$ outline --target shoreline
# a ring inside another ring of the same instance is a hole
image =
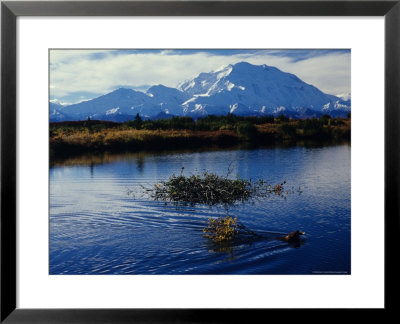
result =
[[[114,123],[110,124],[100,121],[67,122],[50,124],[50,137],[49,141],[50,159],[61,159],[84,154],[116,153],[150,151],[155,152],[177,150],[195,150],[207,148],[224,149],[238,147],[253,148],[265,146],[292,146],[302,142],[307,142],[319,145],[329,145],[337,143],[351,143],[351,119],[332,119],[325,125],[318,119],[310,120],[297,120],[286,122],[264,123],[260,124],[250,123],[244,124],[224,125],[216,130],[170,129],[136,129],[123,124]]]
[[[71,154],[56,155],[50,156],[50,168],[68,165],[73,166],[91,165],[92,166],[111,162],[122,159],[132,160],[141,165],[147,156],[177,154],[196,153],[222,151],[241,150],[266,149],[291,148],[293,147],[316,148],[335,146],[340,146],[344,145],[351,146],[351,142],[346,140],[331,142],[325,142],[309,140],[301,141],[287,141],[279,143],[275,143],[262,145],[242,144],[222,147],[218,146],[205,146],[194,148],[176,148],[152,150],[151,149],[134,151],[130,150],[120,151],[89,151],[81,152],[75,151]]]

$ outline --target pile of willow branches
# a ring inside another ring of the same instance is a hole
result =
[[[204,172],[199,175],[184,176],[182,173],[179,175],[172,175],[168,180],[155,185],[152,191],[152,195],[154,199],[159,200],[185,203],[186,204],[197,204],[195,203],[210,205],[223,204],[227,205],[239,202],[244,202],[252,198],[262,198],[273,194],[281,196],[285,194],[284,187],[285,182],[273,186],[263,180],[259,180],[255,182],[251,180],[236,179],[232,179],[227,176],[219,176],[212,173]]]

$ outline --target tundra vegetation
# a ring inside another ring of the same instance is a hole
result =
[[[50,150],[52,155],[70,155],[75,153],[100,152],[111,152],[176,149],[208,147],[227,147],[242,144],[258,145],[282,143],[305,140],[313,140],[325,143],[350,140],[350,118],[331,118],[328,114],[318,118],[292,120],[282,115],[277,117],[268,116],[260,117],[243,117],[230,114],[225,116],[215,116],[211,115],[195,120],[190,117],[174,117],[165,119],[145,120],[138,116],[133,120],[121,123],[91,120],[83,121],[50,123]]]

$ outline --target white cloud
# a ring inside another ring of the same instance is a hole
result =
[[[174,87],[182,81],[193,78],[200,73],[214,70],[223,65],[246,61],[253,64],[265,64],[277,67],[283,71],[293,73],[306,82],[314,85],[323,91],[335,95],[350,92],[350,53],[336,52],[331,51],[326,54],[308,58],[296,62],[288,56],[271,55],[270,51],[256,51],[252,53],[239,53],[232,55],[217,55],[213,53],[201,51],[186,55],[181,55],[175,51],[169,50],[149,53],[113,51],[109,50],[51,50],[50,55],[50,85],[51,97],[62,98],[82,91],[95,94],[106,93],[120,86],[136,88],[158,84]]]

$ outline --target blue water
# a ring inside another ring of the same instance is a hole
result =
[[[105,155],[100,157],[80,157],[55,164],[50,170],[50,274],[333,274],[350,274],[351,244],[350,145],[310,148],[300,147],[179,153]],[[168,178],[172,173],[179,174],[183,166],[185,176],[206,170],[221,175],[226,175],[230,166],[230,176],[246,179],[263,179],[273,184],[287,180],[286,187],[297,189],[284,198],[276,196],[247,202],[226,208],[222,206],[180,206],[153,200],[144,189]],[[225,245],[215,245],[202,235],[202,230],[209,217],[224,216],[228,214],[235,217],[249,229],[259,234],[263,238]],[[298,246],[274,239],[279,235],[299,229],[306,232],[305,238]]]

